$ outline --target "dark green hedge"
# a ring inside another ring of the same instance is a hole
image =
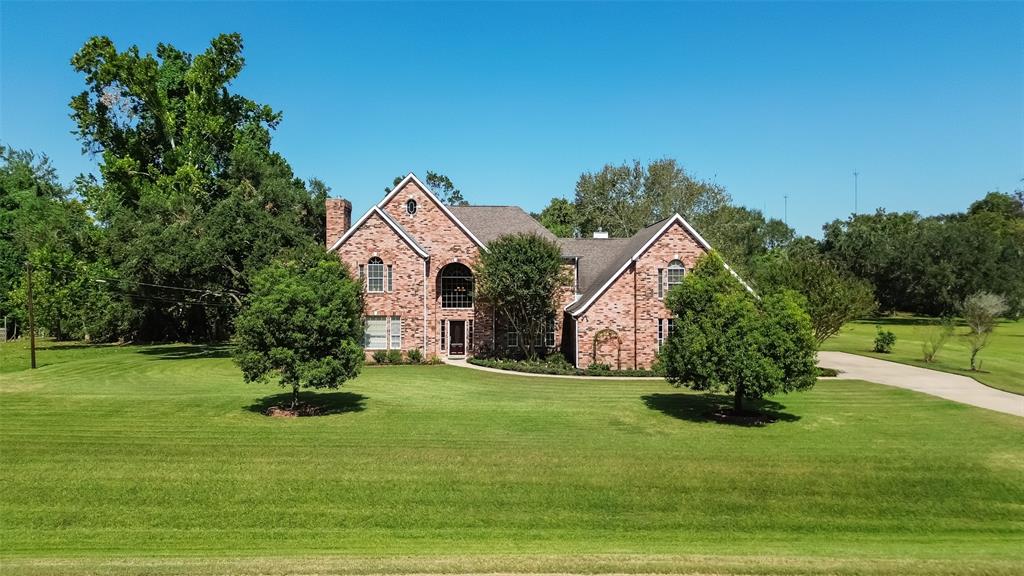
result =
[[[586,369],[576,368],[566,362],[536,361],[524,361],[504,359],[489,359],[472,357],[467,361],[476,365],[510,371],[552,375],[589,376],[620,377],[660,377],[664,375],[652,370],[612,370],[604,366],[599,366]]]

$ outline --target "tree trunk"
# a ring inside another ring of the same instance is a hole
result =
[[[737,386],[735,391],[734,398],[734,414],[739,415],[742,411],[743,386]]]
[[[971,371],[976,371],[976,356],[979,350],[979,349],[972,348],[970,359],[970,367]]]
[[[299,387],[295,384],[292,391],[293,393],[292,398],[291,409],[294,410],[297,408],[298,403]]]

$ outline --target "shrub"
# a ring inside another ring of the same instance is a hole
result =
[[[938,354],[948,339],[953,334],[954,328],[954,324],[952,318],[944,318],[937,324],[929,326],[924,330],[922,341],[922,350],[923,360],[929,363],[934,362]]]
[[[972,371],[981,369],[976,360],[977,355],[988,343],[989,337],[996,326],[998,318],[1006,313],[1009,309],[1006,300],[1003,296],[987,292],[978,292],[966,298],[961,306],[961,313],[970,330],[967,337],[971,350],[970,362]]]
[[[375,364],[385,364],[389,363],[389,358],[388,351],[384,350],[377,350],[372,353],[372,357]]]
[[[419,364],[423,362],[423,355],[421,349],[412,349],[407,352],[407,359],[409,363],[414,364]]]
[[[387,362],[391,364],[401,364],[403,361],[403,355],[401,350],[392,349],[387,351]]]
[[[505,359],[492,359],[473,357],[468,360],[471,364],[510,371],[551,375],[587,376],[622,377],[650,377],[663,376],[663,373],[652,370],[612,370],[606,365],[599,365],[586,369],[575,368],[559,354],[553,354],[542,360],[532,361]]]
[[[877,334],[874,340],[874,351],[878,353],[891,353],[893,347],[896,341],[896,336],[892,331],[886,330],[883,331],[880,326],[876,326]]]
[[[440,357],[436,355],[432,355],[427,363],[431,365],[438,365],[443,363],[443,362]]]

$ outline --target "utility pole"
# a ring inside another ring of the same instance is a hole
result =
[[[784,195],[784,222],[788,227],[788,195]]]
[[[856,169],[853,173],[854,179],[854,215],[858,214],[858,179],[859,173]]]
[[[27,309],[30,337],[30,347],[31,369],[36,369],[36,364],[35,328],[34,321],[33,298],[33,288],[32,284],[33,268],[31,262],[26,262],[27,280]]]

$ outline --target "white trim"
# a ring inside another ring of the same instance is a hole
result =
[[[430,255],[422,249],[415,241],[411,239],[395,221],[384,211],[377,206],[373,206],[340,238],[327,250],[330,252],[337,250],[354,232],[366,222],[371,215],[377,214],[422,258],[426,258]]]
[[[578,318],[570,314],[570,317],[573,324],[574,336],[575,341],[574,350],[574,367],[579,368],[578,360],[579,358],[579,335]]]
[[[423,260],[423,349],[424,359],[429,359],[430,357],[428,347],[428,299],[427,295],[428,277],[428,271],[427,271],[429,259],[425,258]]]
[[[430,189],[417,178],[414,173],[411,172],[397,184],[392,189],[375,207],[379,208],[383,206],[404,187],[407,183],[411,181],[417,184],[438,207],[481,249],[487,251],[486,245],[477,238],[433,193]]]
[[[576,311],[569,313],[576,318],[585,312],[630,266],[638,260],[641,255],[649,249],[651,245],[661,237],[675,223],[681,224],[687,232],[691,234],[706,251],[711,252],[713,248],[678,212],[669,218],[659,231],[648,240],[634,255],[630,257],[616,273],[611,276],[599,290]],[[725,268],[752,294],[757,294],[728,264],[723,262]],[[567,308],[573,304],[569,304],[564,308]]]

